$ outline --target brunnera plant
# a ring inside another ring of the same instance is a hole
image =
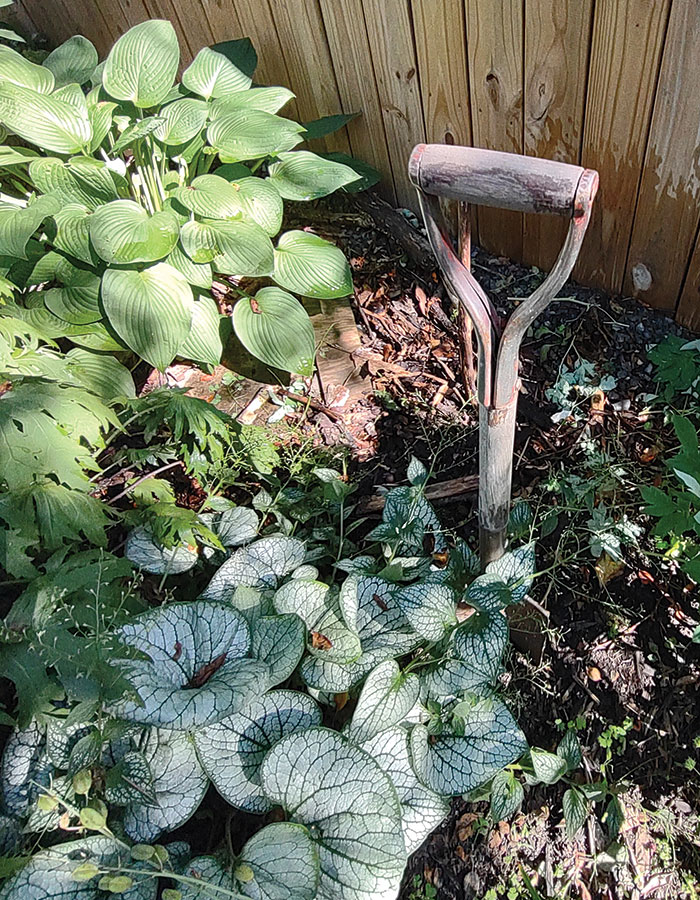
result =
[[[131,351],[162,371],[177,356],[212,366],[220,361],[226,324],[210,291],[214,274],[270,279],[253,297],[241,290],[232,315],[233,328],[245,347],[266,364],[307,376],[313,370],[315,333],[297,296],[332,299],[351,293],[350,267],[340,249],[317,236],[298,229],[281,233],[284,200],[311,200],[350,184],[356,189],[367,184],[351,166],[296,147],[308,137],[328,133],[352,117],[328,117],[306,127],[278,114],[294,95],[287,88],[252,86],[257,55],[247,39],[203,48],[175,83],[181,54],[175,32],[168,20],[149,20],[133,27],[119,39],[102,64],[88,39],[73,36],[38,66],[7,46],[0,46],[0,123],[14,138],[0,149],[0,175],[4,192],[0,208],[0,272],[16,295],[1,311],[29,323],[47,339],[65,338],[88,352]]]
[[[171,879],[168,898],[249,897],[261,900],[387,900],[397,895],[407,858],[449,812],[449,798],[501,783],[528,748],[523,734],[496,690],[508,635],[505,607],[523,598],[533,575],[533,546],[518,547],[480,576],[474,555],[463,542],[449,542],[423,492],[425,469],[412,463],[412,484],[388,493],[382,523],[368,535],[369,553],[336,562],[340,577],[323,577],[314,563],[323,558],[324,549],[293,534],[273,533],[275,512],[240,511],[209,522],[228,549],[198,599],[170,602],[121,619],[111,628],[112,667],[122,680],[96,702],[84,689],[77,694],[71,661],[48,655],[69,701],[50,701],[10,737],[1,768],[5,831],[43,836],[44,846],[0,890],[0,900],[61,896],[65,900],[98,900],[104,890],[154,898],[164,879]],[[242,848],[193,858],[177,843],[164,848],[155,843],[188,820],[199,807],[210,784],[233,808],[261,817],[261,828]],[[173,574],[174,596],[185,592],[195,566],[206,572],[217,560],[210,554],[165,549],[141,529],[131,534],[125,553],[142,571]],[[274,807],[282,807],[286,821],[263,824]],[[43,619],[36,640],[47,650]]]

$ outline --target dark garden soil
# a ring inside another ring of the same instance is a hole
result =
[[[449,818],[412,858],[404,881],[403,900],[435,896],[443,900],[494,897],[695,897],[700,889],[700,753],[694,741],[700,742],[700,646],[689,641],[699,614],[698,589],[658,555],[652,538],[641,536],[639,548],[626,548],[624,566],[599,566],[586,548],[535,581],[531,596],[549,611],[542,659],[512,649],[503,680],[504,691],[531,744],[552,751],[562,734],[556,723],[578,722],[585,757],[580,779],[599,781],[607,753],[597,739],[613,725],[623,729],[605,773],[617,787],[626,815],[618,845],[609,846],[601,808],[575,840],[566,839],[562,818],[563,785],[528,789],[522,813],[511,822],[490,828],[487,805],[455,801]],[[595,477],[581,445],[589,440],[625,468],[624,496],[614,500],[648,531],[651,524],[640,516],[638,485],[660,479],[665,454],[674,448],[673,434],[658,412],[646,415],[644,394],[656,393],[646,350],[670,332],[683,333],[670,319],[637,303],[569,284],[533,328],[523,346],[514,492],[546,507],[555,501],[542,489],[553,472]],[[362,494],[402,479],[412,453],[434,467],[434,482],[477,474],[475,410],[463,380],[456,314],[434,269],[416,264],[386,232],[362,227],[337,212],[328,214],[316,230],[339,243],[351,260],[355,282],[354,312],[362,335],[365,368],[375,393],[366,402],[365,416],[354,408],[347,426],[354,438]],[[594,362],[599,373],[614,375],[618,385],[606,395],[596,395],[577,420],[553,424],[551,416],[557,409],[545,396],[565,364],[572,369],[579,357]],[[475,250],[472,271],[504,315],[541,282],[543,273]],[[475,496],[458,494],[440,505],[443,522],[471,541],[475,538]],[[562,524],[537,545],[537,571],[548,571],[562,552]],[[343,440],[339,427],[320,421],[326,441]]]

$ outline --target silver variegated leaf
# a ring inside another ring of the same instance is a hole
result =
[[[310,634],[308,649],[311,655],[327,661],[343,663],[349,663],[359,658],[362,653],[359,636],[346,626],[341,615],[336,592],[321,582],[292,579],[280,588],[276,593],[274,599],[275,608],[279,614],[295,612],[302,618]]]
[[[512,595],[512,603],[522,602],[532,583],[535,570],[535,550],[534,541],[506,553],[500,559],[488,564],[486,572],[499,577],[508,585]]]
[[[449,812],[450,804],[446,799],[423,785],[416,776],[411,764],[408,733],[404,727],[396,726],[376,735],[371,739],[362,743],[363,749],[367,751],[391,779],[396,788],[401,805],[403,831],[407,851],[409,855],[417,850],[425,839],[442,821]]]
[[[450,652],[452,657],[424,676],[423,685],[428,697],[436,700],[459,696],[481,685],[495,681],[501,670],[501,659],[508,641],[508,624],[499,607],[492,610],[475,610],[470,617],[457,628],[453,635]]]
[[[138,568],[153,574],[162,574],[167,573],[173,575],[181,574],[191,569],[197,562],[198,554],[183,544],[168,549],[156,542],[151,533],[146,527],[138,526],[128,534],[125,547],[125,556]]]
[[[98,900],[106,895],[98,888],[99,874],[85,881],[77,881],[72,873],[83,864],[90,863],[99,868],[114,870],[124,867],[134,868],[128,847],[113,838],[94,836],[56,846],[37,852],[19,872],[4,882],[0,894],[0,900]],[[144,872],[144,877],[134,876],[135,886],[119,895],[126,900],[154,900],[158,889],[157,880]]]
[[[363,653],[358,659],[350,663],[337,663],[310,656],[304,657],[300,669],[301,675],[306,685],[310,688],[331,694],[348,691],[357,684],[379,663],[389,658],[393,658],[393,651],[378,648]]]
[[[246,547],[238,549],[220,568],[215,574],[202,596],[209,600],[227,600],[237,586],[245,586],[262,589],[276,587],[279,579],[289,574],[304,562],[305,544],[300,540],[279,535],[273,535],[262,538]]]
[[[410,744],[413,766],[421,781],[432,790],[446,796],[465,794],[491,779],[497,772],[520,757],[527,747],[524,736],[506,706],[498,699],[488,698],[476,702],[462,718],[460,733],[444,733],[431,736],[424,725],[415,725],[412,731]]]
[[[256,538],[259,525],[257,512],[249,507],[232,507],[222,513],[215,523],[216,533],[225,547],[236,547],[248,543]]]
[[[382,663],[370,672],[361,691],[347,734],[349,738],[357,743],[361,743],[372,738],[377,734],[401,722],[418,701],[420,683],[417,675],[404,675],[393,658]]]
[[[271,824],[256,833],[245,845],[233,873],[236,889],[252,900],[313,900],[317,895],[319,876],[319,856],[317,848],[305,827],[301,824],[284,822]]]
[[[321,721],[321,712],[313,699],[302,693],[282,690],[270,692],[250,703],[243,711],[216,724],[197,731],[194,739],[201,763],[219,792],[233,806],[258,814],[266,812],[274,806],[266,796],[261,785],[260,768],[267,751],[286,735],[318,725]]]
[[[285,737],[275,745],[265,758],[261,771],[263,789],[271,801],[284,807],[292,820],[307,826],[318,849],[320,864],[319,897],[341,900],[383,900],[397,895],[406,859],[406,853],[401,824],[401,808],[392,782],[370,755],[335,732],[324,728],[313,728]]]
[[[268,686],[268,667],[262,662],[244,658],[250,650],[250,630],[242,614],[231,607],[215,603],[198,601],[190,603],[174,603],[135,617],[118,631],[121,640],[146,655],[148,659],[123,660],[118,664],[137,694],[137,699],[124,698],[114,705],[114,714],[129,721],[179,730],[203,726],[220,720],[237,711]]]
[[[2,797],[5,810],[20,817],[26,813],[37,794],[41,792],[41,786],[49,783],[52,767],[45,751],[45,729],[35,719],[26,728],[14,731],[6,743],[0,768],[0,775],[2,779]]]
[[[252,636],[251,655],[266,664],[269,669],[269,684],[274,686],[287,680],[295,670],[300,661],[304,651],[306,631],[302,619],[296,614],[260,617],[252,626]]]
[[[396,600],[413,629],[426,640],[437,641],[444,637],[446,630],[456,622],[455,603],[453,593],[447,585],[433,583],[419,582],[412,585],[403,586],[395,595]]]
[[[160,729],[150,729],[142,743],[142,752],[153,775],[152,790],[155,795],[155,803],[130,803],[125,810],[124,825],[126,832],[135,842],[148,843],[155,841],[165,832],[174,830],[188,820],[199,806],[207,790],[208,780],[199,762],[192,739],[188,734]]]
[[[39,791],[23,829],[24,833],[46,833],[59,829],[61,816],[65,812],[65,808],[59,801],[53,809],[41,809],[37,801],[43,796],[50,797],[76,806],[76,797],[71,778],[67,776],[61,776],[51,779],[51,784],[44,791]]]

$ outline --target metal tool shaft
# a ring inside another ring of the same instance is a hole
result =
[[[437,145],[417,145],[409,161],[409,176],[416,187],[428,236],[450,294],[472,319],[479,349],[478,386],[480,435],[479,446],[479,503],[480,555],[482,567],[503,555],[511,498],[513,452],[519,384],[519,349],[528,328],[553,299],[571,273],[587,229],[598,184],[598,172],[549,160],[473,148]],[[524,298],[505,324],[469,269],[457,257],[439,207],[438,197],[449,197],[470,203],[565,216],[571,219],[566,240],[549,276],[528,299]]]

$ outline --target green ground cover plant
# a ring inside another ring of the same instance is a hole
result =
[[[101,64],[91,42],[75,35],[38,65],[6,45],[0,46],[0,121],[7,137],[0,151],[0,271],[6,296],[0,314],[23,320],[46,340],[64,339],[85,353],[133,353],[161,371],[178,356],[209,366],[218,363],[231,326],[246,349],[269,365],[308,376],[313,370],[315,350],[312,324],[297,297],[338,298],[352,292],[350,269],[340,249],[316,235],[300,230],[281,232],[284,200],[312,200],[342,188],[357,190],[372,182],[373,174],[358,175],[352,160],[329,159],[296,146],[342,126],[352,116],[332,116],[304,126],[278,114],[294,95],[285,88],[253,85],[256,53],[247,39],[202,48],[176,84],[180,55],[175,31],[167,20],[150,20],[133,27],[118,40]],[[210,291],[215,274],[267,280],[249,296],[241,286],[231,319],[223,317]]]

